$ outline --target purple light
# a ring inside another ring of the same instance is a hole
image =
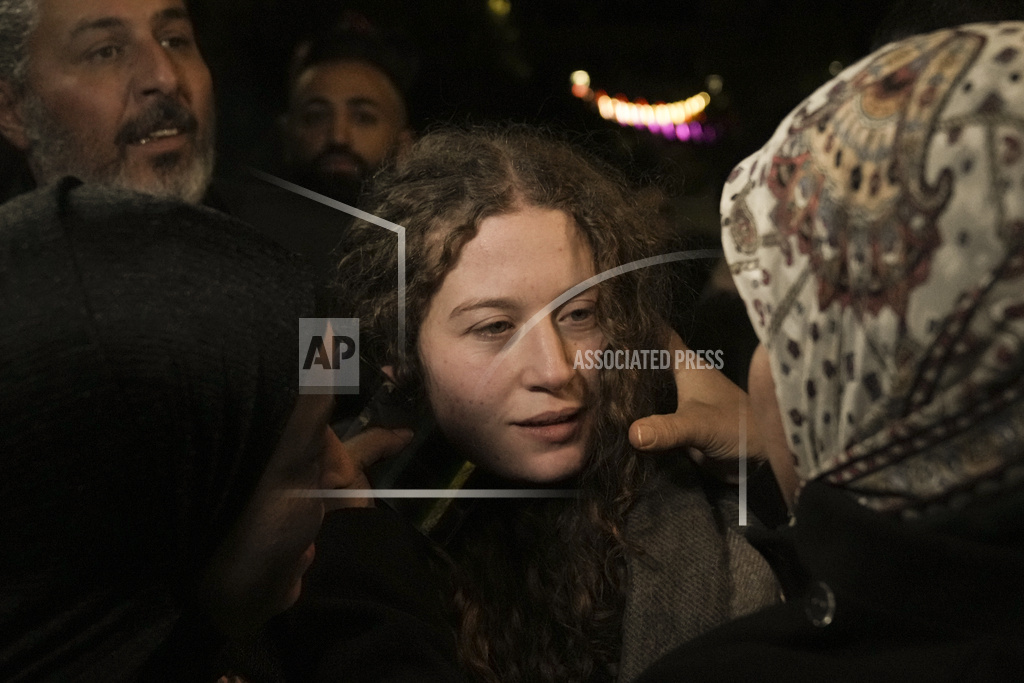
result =
[[[703,141],[704,137],[704,132],[700,122],[694,121],[689,124],[690,134],[690,138],[695,141]]]
[[[682,141],[686,141],[690,139],[691,132],[689,127],[685,124],[678,124],[675,129],[675,133],[678,140]]]
[[[675,127],[671,124],[667,124],[662,126],[660,131],[662,135],[668,139],[672,140],[676,139]]]

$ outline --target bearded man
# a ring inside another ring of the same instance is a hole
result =
[[[195,203],[205,196],[213,171],[215,120],[211,76],[197,45],[189,13],[181,0],[0,0],[0,134],[26,157],[33,178],[40,186],[70,174],[88,183],[97,183]]]

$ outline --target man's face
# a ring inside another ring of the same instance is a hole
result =
[[[39,0],[39,24],[29,37],[27,82],[19,103],[25,138],[11,140],[26,151],[36,180],[42,184],[71,173],[84,180],[195,202],[203,197],[213,166],[214,113],[210,73],[198,50],[188,14],[181,0]]]
[[[317,190],[339,198],[348,194],[393,155],[401,152],[412,140],[406,124],[403,100],[390,79],[376,67],[361,61],[334,61],[311,65],[299,75],[291,94],[289,110],[284,121],[285,162],[293,176]]]

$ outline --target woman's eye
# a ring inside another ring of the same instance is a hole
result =
[[[514,326],[511,322],[507,321],[501,320],[474,328],[473,332],[481,336],[488,337],[495,337],[503,335],[512,330]]]
[[[566,323],[576,325],[588,324],[594,321],[596,314],[595,308],[590,306],[576,308],[568,311],[563,314],[561,320]]]

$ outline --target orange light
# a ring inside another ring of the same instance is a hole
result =
[[[631,102],[625,95],[617,94],[613,99],[603,90],[592,91],[590,75],[585,71],[578,70],[569,75],[572,86],[572,94],[577,98],[594,102],[601,117],[607,120],[614,120],[624,126],[644,126],[655,132],[661,132],[672,139],[686,140],[696,138],[699,134],[686,125],[695,121],[704,119],[704,112],[711,102],[711,95],[703,91],[683,100],[667,103],[659,102],[651,106],[643,97]],[[709,77],[709,88],[713,88],[712,77]],[[720,77],[716,77],[716,84],[720,86]]]

